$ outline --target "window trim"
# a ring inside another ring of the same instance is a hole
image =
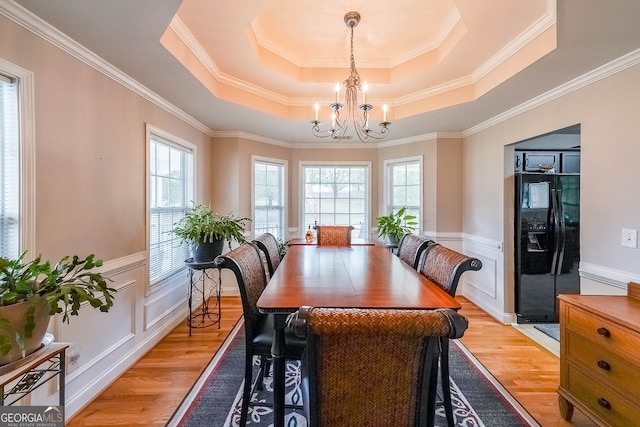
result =
[[[306,229],[304,223],[304,211],[303,206],[305,198],[304,171],[304,167],[309,166],[328,166],[332,167],[347,166],[362,166],[366,168],[367,172],[366,176],[367,190],[367,200],[366,209],[367,207],[366,217],[368,222],[367,239],[370,239],[373,228],[372,215],[372,161],[310,161],[306,160],[299,162],[299,176],[298,180],[299,186],[299,198],[300,202],[297,207],[298,213],[299,228],[301,233],[305,233]]]
[[[20,211],[19,228],[19,252],[29,250],[27,258],[31,259],[36,257],[36,172],[35,149],[35,116],[34,73],[0,58],[0,73],[18,81],[19,144],[20,167],[19,178],[19,207]]]
[[[391,209],[391,199],[392,201],[391,191],[392,187],[391,182],[392,177],[390,170],[392,166],[411,163],[418,162],[420,166],[420,194],[419,215],[418,219],[422,229],[424,229],[425,222],[423,217],[424,207],[424,163],[422,155],[414,156],[383,160],[384,174],[383,187],[385,215],[389,213]],[[422,230],[416,230],[418,234],[422,235]]]
[[[255,155],[251,155],[251,214],[254,220],[255,218],[255,162],[268,163],[284,167],[283,168],[283,216],[282,220],[283,222],[282,226],[283,230],[283,240],[285,241],[289,240],[288,219],[288,160]],[[254,221],[251,221],[251,234],[256,238],[255,230]]]
[[[162,277],[154,283],[151,283],[149,270],[150,266],[150,213],[151,209],[150,204],[151,199],[150,176],[150,165],[151,139],[152,135],[162,140],[162,142],[183,150],[186,149],[191,151],[192,155],[192,167],[193,171],[192,186],[192,191],[193,199],[196,200],[197,190],[197,146],[194,144],[148,123],[147,122],[145,127],[146,149],[146,160],[145,186],[146,192],[145,215],[145,250],[147,262],[147,269],[146,280],[148,288],[155,290],[159,288],[164,284],[169,282],[174,276],[184,270],[186,266],[169,275]]]

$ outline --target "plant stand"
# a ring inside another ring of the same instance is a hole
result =
[[[187,319],[187,323],[189,327],[189,336],[191,336],[192,328],[204,328],[217,324],[220,329],[221,309],[220,301],[221,289],[221,272],[215,265],[214,261],[208,262],[195,262],[191,258],[185,261],[188,268],[189,280],[188,299],[189,315]],[[194,307],[194,298],[203,300],[201,304]],[[207,290],[207,282],[213,283]]]
[[[12,405],[28,395],[33,391],[58,376],[59,400],[60,407],[64,407],[65,401],[65,354],[68,344],[60,343],[52,343],[45,346],[28,356],[17,361],[0,367],[0,406],[7,406]]]

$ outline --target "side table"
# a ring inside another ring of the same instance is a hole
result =
[[[201,263],[189,258],[185,262],[188,268],[189,280],[188,300],[189,314],[187,321],[190,337],[192,328],[202,328],[211,326],[217,324],[220,329],[221,309],[220,303],[221,285],[221,273],[213,261]],[[202,298],[202,304],[198,306],[194,307],[194,296]],[[213,284],[208,290],[206,285],[207,279]]]
[[[60,407],[65,405],[65,354],[69,344],[52,342],[24,358],[17,361],[0,367],[0,406],[7,406],[12,405],[35,390],[58,376],[59,400]]]

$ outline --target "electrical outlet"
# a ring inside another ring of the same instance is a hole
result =
[[[621,243],[623,247],[637,248],[637,238],[638,232],[637,230],[627,229],[622,229],[622,241]]]
[[[81,354],[80,349],[80,345],[75,344],[71,344],[69,348],[67,349],[66,354],[66,361],[67,373],[71,372],[78,368],[79,364],[80,354]]]

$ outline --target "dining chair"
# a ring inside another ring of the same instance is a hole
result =
[[[395,254],[403,261],[415,269],[417,269],[418,262],[422,253],[430,244],[434,243],[434,241],[408,232],[407,234],[403,235],[399,243]]]
[[[265,256],[269,274],[269,278],[273,275],[280,263],[281,259],[278,248],[278,243],[276,238],[270,233],[264,233],[258,237],[253,241],[262,252]]]
[[[273,315],[261,314],[256,305],[258,299],[266,286],[267,282],[265,271],[258,247],[254,244],[247,242],[227,253],[219,256],[215,259],[215,263],[218,268],[231,270],[235,275],[240,291],[243,309],[246,348],[245,357],[245,372],[240,421],[241,427],[246,424],[251,395],[254,387],[252,383],[253,365],[253,356],[258,356],[261,362],[255,385],[258,389],[262,388],[266,368],[271,357],[271,349],[275,333]],[[305,340],[295,335],[288,327],[285,331],[285,358],[290,359],[300,360],[305,347]]]
[[[433,426],[435,417],[435,398],[437,382],[437,363],[440,350],[438,337],[457,338],[462,336],[468,325],[466,318],[449,309],[425,310],[373,309],[350,309],[302,307],[287,320],[298,336],[306,337],[307,347],[302,363],[302,390],[306,417],[309,427],[339,426],[398,427]]]
[[[343,246],[347,247],[351,246],[351,231],[355,228],[352,226],[331,226],[324,225],[320,226],[316,226],[317,238],[317,246]]]
[[[466,271],[479,271],[482,267],[482,263],[479,259],[467,256],[437,243],[433,243],[424,250],[419,260],[417,269],[419,273],[423,275],[446,291],[453,297],[455,296],[460,277]],[[440,338],[442,350],[440,361],[440,370],[443,398],[443,403],[448,425],[453,427],[453,411],[451,399],[449,369],[449,338],[444,337]]]

